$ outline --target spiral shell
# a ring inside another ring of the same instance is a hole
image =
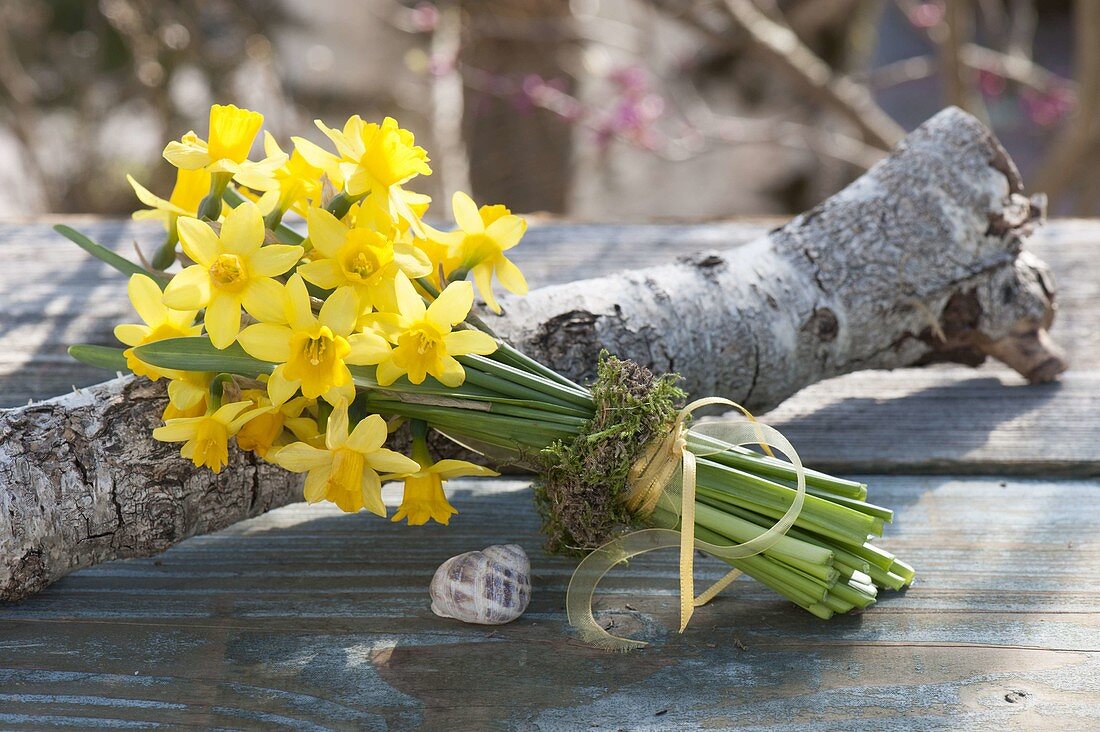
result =
[[[508,623],[521,616],[529,603],[531,591],[529,559],[521,546],[514,544],[490,546],[481,551],[471,551],[450,558],[437,569],[429,589],[432,600],[431,610],[438,616],[452,618],[469,623],[492,625]]]

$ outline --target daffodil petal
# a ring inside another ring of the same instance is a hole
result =
[[[294,145],[296,151],[312,166],[326,170],[339,161],[337,156],[314,143],[304,138],[295,136],[290,139]]]
[[[344,359],[346,363],[353,365],[372,365],[377,364],[388,358],[391,352],[391,347],[387,340],[378,334],[365,332],[351,335],[347,340],[352,349]]]
[[[457,190],[452,197],[452,208],[454,217],[458,227],[468,234],[482,233],[485,229],[479,210],[470,196],[463,192]]]
[[[447,479],[456,477],[471,476],[483,476],[487,477],[498,476],[498,472],[486,467],[475,464],[467,461],[451,459],[444,459],[439,461],[432,466],[431,471],[437,474],[442,478]]]
[[[188,215],[192,214],[167,200],[161,198],[152,193],[144,187],[130,175],[128,173],[126,178],[140,202],[158,211],[148,213],[153,213],[170,212],[183,215]]]
[[[164,442],[176,442],[190,439],[194,435],[196,426],[204,417],[195,417],[193,418],[183,418],[170,420],[164,425],[153,430],[153,435],[154,439]]]
[[[328,419],[326,434],[326,445],[331,451],[344,446],[349,437],[348,401],[342,401],[335,405]]]
[[[239,401],[225,404],[217,409],[212,416],[212,418],[226,425],[230,423],[245,410],[253,405],[251,401]]]
[[[338,404],[342,401],[351,403],[355,396],[355,389],[354,384],[351,380],[350,373],[345,365],[342,370],[347,374],[347,381],[338,385],[330,387],[322,396],[325,401],[334,406]]]
[[[300,381],[287,379],[285,375],[285,367],[280,364],[272,373],[267,384],[269,397],[274,405],[280,406],[290,399],[300,387]]]
[[[472,273],[480,295],[483,299],[490,310],[497,314],[501,314],[501,309],[494,296],[492,290],[492,285],[493,265],[488,262],[484,262],[473,268]]]
[[[226,215],[222,223],[220,239],[222,246],[226,252],[242,255],[248,255],[258,251],[264,242],[265,230],[263,219],[258,207],[249,200],[230,210]]]
[[[354,329],[360,313],[360,305],[358,297],[353,287],[341,287],[326,299],[320,310],[318,319],[323,325],[327,326],[337,335],[346,337]]]
[[[473,303],[473,287],[468,281],[450,283],[428,307],[426,313],[427,318],[445,331],[464,320],[468,315]]]
[[[191,409],[206,397],[208,392],[206,387],[202,387],[188,380],[180,379],[175,379],[168,384],[169,402],[180,411]]]
[[[346,187],[347,193],[353,196],[358,196],[370,192],[373,184],[374,179],[367,170],[361,167],[356,167],[346,182]]]
[[[255,277],[273,277],[284,274],[292,268],[302,257],[304,250],[301,246],[273,244],[264,246],[249,257],[248,264],[250,274]]]
[[[422,298],[416,291],[408,277],[400,270],[396,274],[394,283],[396,300],[401,316],[413,321],[422,319],[426,311]]]
[[[213,345],[219,349],[225,349],[234,342],[240,330],[241,312],[241,305],[239,299],[233,296],[225,294],[216,294],[212,299],[206,310],[204,323]]]
[[[305,481],[304,490],[303,494],[306,501],[311,504],[320,502],[325,499],[327,491],[327,482],[330,474],[330,470],[324,467],[320,467],[310,471]],[[281,453],[287,449],[285,447],[278,451]],[[278,453],[274,459],[277,463],[278,457]]]
[[[261,322],[281,324],[286,322],[285,290],[276,280],[268,278],[252,279],[241,294],[242,305],[248,313]]]
[[[177,310],[197,310],[206,306],[210,301],[212,292],[209,273],[207,268],[200,264],[196,264],[188,267],[176,274],[168,284],[162,296],[162,301],[167,307]]]
[[[394,246],[394,260],[404,273],[413,279],[428,276],[432,271],[432,264],[427,255],[419,249],[407,243],[397,242]]]
[[[376,371],[376,380],[380,386],[388,386],[393,383],[406,372],[395,364],[391,358],[380,363]]]
[[[461,364],[451,356],[443,356],[440,360],[439,367],[432,372],[433,376],[446,386],[453,388],[462,385],[465,380],[465,372]]]
[[[445,335],[443,340],[448,354],[455,356],[472,354],[487,355],[496,351],[498,346],[496,340],[487,334],[477,330],[460,330]]]
[[[366,295],[363,299],[364,311],[368,312],[371,307],[378,311],[395,314],[398,309],[393,278],[389,278],[366,287]]]
[[[253,419],[261,415],[272,411],[275,408],[271,406],[260,406],[242,413],[231,421],[228,426],[228,434],[234,435],[241,430],[244,425]]]
[[[173,165],[179,168],[192,170],[202,168],[210,163],[210,157],[206,149],[178,141],[170,141],[163,151],[163,157]]]
[[[312,312],[309,293],[301,276],[295,273],[289,279],[286,285],[286,317],[291,327],[295,330],[308,330],[316,324],[316,319]]]
[[[296,271],[307,281],[323,289],[334,289],[347,283],[343,270],[335,259],[323,258],[302,264]]]
[[[525,295],[528,291],[528,286],[525,278],[520,269],[510,260],[500,255],[495,262],[495,272],[498,279],[505,288],[516,295]]]
[[[527,228],[525,220],[518,216],[512,215],[505,215],[493,222],[485,231],[486,235],[494,241],[502,251],[510,249],[519,243]]]
[[[385,441],[388,434],[385,421],[380,415],[373,414],[366,417],[358,423],[352,432],[346,438],[346,446],[358,452],[365,453],[381,448]]]
[[[364,469],[362,480],[362,492],[364,505],[368,510],[377,515],[386,518],[387,510],[381,498],[381,482],[376,472],[370,469]]]
[[[283,447],[274,457],[273,461],[281,467],[292,472],[302,472],[314,470],[330,464],[332,459],[330,451],[313,447],[304,443],[298,442]]]
[[[326,257],[336,257],[346,241],[348,234],[348,227],[329,212],[321,208],[313,207],[307,213],[307,231],[314,248]]]
[[[285,154],[275,138],[270,131],[264,130],[263,143],[264,154],[269,157],[275,155],[280,155]]]
[[[368,465],[377,471],[382,471],[392,473],[407,473],[419,471],[420,467],[416,461],[395,451],[384,448],[379,448],[366,454],[365,459]]]
[[[182,216],[177,218],[176,227],[184,253],[198,264],[208,268],[212,265],[220,252],[221,246],[217,236],[208,224],[195,218],[187,216]]]
[[[274,363],[284,363],[290,359],[290,339],[293,333],[290,329],[282,325],[267,323],[258,323],[246,327],[240,334],[237,339],[246,352],[254,358]]]
[[[132,346],[136,346],[142,343],[146,337],[150,334],[151,330],[148,326],[135,324],[120,324],[114,328],[114,334],[115,338],[125,345]]]
[[[383,312],[369,313],[360,318],[359,327],[365,331],[372,331],[395,343],[400,335],[407,327],[408,321],[396,313]]]

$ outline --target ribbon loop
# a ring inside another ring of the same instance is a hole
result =
[[[623,497],[624,505],[639,518],[648,519],[663,501],[679,516],[680,530],[654,528],[637,531],[610,541],[591,553],[579,564],[572,577],[567,592],[567,611],[569,622],[586,642],[605,649],[624,651],[644,646],[645,642],[613,636],[596,623],[592,611],[594,593],[600,581],[618,563],[647,552],[674,547],[679,547],[680,633],[685,630],[695,608],[711,600],[742,573],[735,568],[696,598],[694,591],[694,550],[698,548],[723,559],[747,558],[766,551],[782,539],[797,520],[805,500],[805,471],[793,445],[774,428],[760,423],[741,405],[719,396],[695,400],[682,409],[666,435],[650,444],[631,468],[628,478],[628,490]],[[721,453],[733,446],[760,444],[770,456],[772,446],[784,453],[795,469],[797,480],[796,494],[786,512],[774,525],[742,543],[724,546],[694,539],[697,458]],[[692,441],[686,422],[697,409],[713,405],[729,406],[740,410],[750,421],[720,421],[705,423],[693,432],[713,439]],[[674,497],[677,466],[680,470],[679,502]]]

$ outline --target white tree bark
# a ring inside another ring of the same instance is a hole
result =
[[[660,371],[679,371],[693,394],[728,396],[754,409],[766,409],[815,381],[860,369],[889,368],[947,360],[976,364],[989,355],[1000,359],[1032,381],[1049,380],[1066,368],[1064,360],[1046,333],[1053,316],[1053,283],[1043,264],[1022,250],[1022,239],[1040,209],[1024,197],[1016,169],[988,131],[968,115],[953,109],[944,111],[906,138],[892,155],[839,194],[754,243],[723,252],[703,253],[682,263],[537,290],[505,302],[505,316],[490,324],[529,354],[580,380],[592,375],[601,347]],[[52,400],[0,413],[0,600],[19,600],[71,571],[110,559],[155,554],[192,535],[209,532],[301,498],[299,478],[235,451],[221,475],[195,469],[170,446],[150,437],[164,405],[163,386],[125,377]]]

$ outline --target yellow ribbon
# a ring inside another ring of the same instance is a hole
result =
[[[574,572],[567,591],[566,607],[569,622],[584,641],[605,649],[623,651],[645,646],[645,642],[614,636],[594,621],[592,606],[595,590],[605,574],[618,564],[635,556],[659,549],[678,547],[680,552],[680,632],[684,631],[696,607],[707,603],[742,573],[734,569],[696,598],[694,591],[694,549],[698,548],[714,556],[729,559],[747,558],[766,551],[783,538],[796,521],[805,500],[805,475],[803,466],[791,443],[775,429],[755,421],[745,408],[725,398],[711,397],[694,401],[681,410],[667,435],[651,444],[631,468],[624,504],[635,515],[647,519],[662,501],[680,516],[680,530],[653,528],[636,531],[605,544],[585,557]],[[724,421],[705,423],[693,429],[694,433],[717,438],[730,445],[760,444],[770,454],[769,445],[783,452],[796,470],[797,488],[790,507],[773,526],[742,544],[716,545],[694,538],[697,456],[718,454],[728,448],[721,446],[711,448],[687,445],[688,429],[684,424],[696,409],[718,404],[739,409],[749,418],[750,422]],[[679,507],[671,489],[677,466],[682,469]]]

